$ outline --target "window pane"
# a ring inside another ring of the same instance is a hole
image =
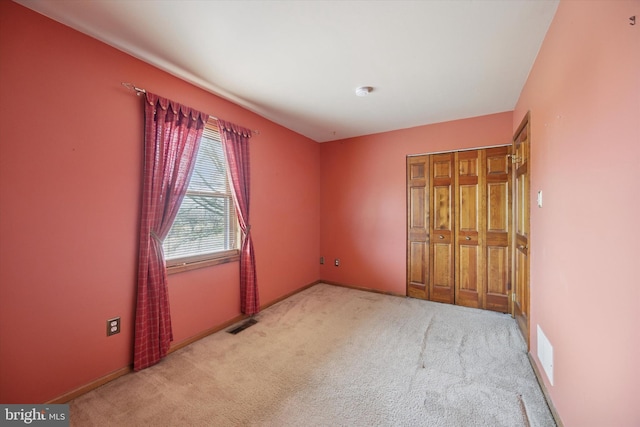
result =
[[[236,249],[237,245],[236,238],[237,220],[227,177],[227,166],[216,122],[210,122],[205,129],[197,155],[193,174],[186,194],[173,225],[163,245],[166,260],[178,260],[182,258],[195,257]]]
[[[164,243],[165,256],[168,260],[182,257],[193,256],[232,249],[234,249],[234,237],[229,226],[232,212],[230,208],[232,201],[228,197],[193,195],[188,194],[183,201],[178,214],[170,232]]]
[[[205,135],[202,139],[200,145],[193,174],[189,186],[189,190],[196,191],[206,191],[224,193],[227,191],[226,163],[221,143]]]

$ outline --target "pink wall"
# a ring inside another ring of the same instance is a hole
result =
[[[531,207],[531,352],[537,360],[536,324],[540,326],[554,347],[554,386],[544,379],[565,426],[640,426],[640,310],[640,281],[637,270],[640,252],[636,235],[640,211],[640,36],[640,25],[629,26],[629,16],[640,16],[640,1],[561,1],[552,24],[515,110],[513,128],[517,127],[527,110],[531,111],[532,134],[531,187],[533,198],[539,189],[543,191],[543,208]]]
[[[127,80],[151,91],[261,132],[252,141],[252,225],[262,303],[267,303],[318,279],[320,149],[318,144],[86,36],[11,2],[1,1],[0,10],[0,270],[0,403],[37,403],[49,400],[131,364],[135,294],[138,220],[142,163],[142,101],[119,84]],[[238,264],[233,263],[170,276],[170,293],[175,342],[179,342],[239,315]],[[109,338],[105,336],[107,318],[122,316],[123,333]]]
[[[497,114],[401,130],[321,144],[321,237],[320,254],[326,258],[326,262],[320,269],[320,279],[349,285],[406,295],[406,155],[511,143],[512,133],[512,112]],[[334,265],[334,258],[340,258],[340,267]]]

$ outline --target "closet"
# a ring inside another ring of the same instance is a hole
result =
[[[509,296],[511,283],[511,254],[510,250],[511,234],[511,195],[510,146],[414,156],[407,157],[407,295],[411,297],[503,312],[510,312]]]

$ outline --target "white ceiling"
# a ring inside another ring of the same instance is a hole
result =
[[[307,1],[107,0],[15,0],[21,4],[104,42],[319,142],[513,110],[557,7],[558,0]],[[355,88],[365,85],[375,87],[367,97],[355,97]]]

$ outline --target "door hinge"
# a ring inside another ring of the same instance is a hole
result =
[[[516,300],[515,296],[516,298],[516,296],[514,292],[512,292],[511,295],[512,302],[515,302]]]

